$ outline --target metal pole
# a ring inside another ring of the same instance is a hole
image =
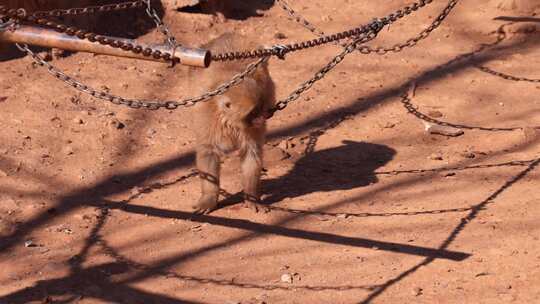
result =
[[[44,47],[55,48],[72,51],[83,52],[120,57],[124,57],[151,61],[166,62],[164,59],[157,59],[151,56],[146,56],[117,48],[81,39],[48,29],[24,25],[19,25],[15,30],[5,29],[0,29],[0,42],[23,43]],[[209,50],[190,48],[186,48],[179,46],[174,50],[167,45],[148,45],[137,42],[135,43],[143,47],[149,47],[171,55],[183,65],[202,67],[209,67],[211,60],[211,55]],[[134,40],[111,37],[112,39],[121,40],[135,44]]]

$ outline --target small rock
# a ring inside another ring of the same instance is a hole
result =
[[[343,219],[347,219],[349,216],[348,214],[342,213],[343,214],[339,214],[338,213],[337,218]]]
[[[154,129],[151,128],[147,130],[146,135],[147,137],[151,138],[158,132]]]
[[[70,155],[74,154],[74,150],[73,147],[70,146],[66,146],[63,150],[64,154],[66,155]]]
[[[289,147],[288,141],[287,140],[283,140],[279,142],[277,146],[278,147],[283,150],[287,150]]]
[[[112,119],[109,123],[110,126],[116,129],[121,129],[125,128],[125,124],[120,121],[117,119]]]
[[[465,158],[473,159],[477,156],[476,155],[474,152],[466,151],[467,152],[462,152],[460,155]]]
[[[442,154],[440,153],[432,153],[429,157],[429,159],[434,160],[443,160]]]
[[[71,103],[78,105],[81,104],[81,96],[79,95],[73,95],[75,96],[71,96],[70,99]]]
[[[78,124],[84,124],[84,120],[83,119],[79,117],[75,117],[73,120],[73,123]]]
[[[27,240],[26,242],[25,240],[24,246],[28,248],[31,247],[37,247],[37,245],[31,240]]]
[[[447,172],[442,175],[445,177],[452,177],[456,175],[456,173],[454,172]]]
[[[391,122],[386,122],[383,126],[383,128],[388,128],[386,129],[390,128],[394,128],[396,124]]]
[[[285,274],[281,275],[281,279],[280,277],[281,282],[292,284],[293,282],[293,276],[289,274]]]
[[[428,115],[434,118],[439,118],[443,117],[443,114],[439,111],[430,111],[429,110]]]
[[[464,134],[464,131],[458,128],[453,127],[449,126],[445,126],[424,122],[425,127],[425,131],[430,134],[442,135],[447,136],[454,137],[459,136]]]
[[[286,39],[287,37],[284,33],[278,32],[276,34],[275,32],[274,38],[279,39]]]
[[[0,102],[4,102],[9,98],[7,96],[0,96]]]
[[[423,289],[419,287],[415,287],[413,290],[413,295],[417,296],[421,296],[423,293]]]
[[[332,17],[328,15],[325,15],[321,17],[322,21],[326,22],[333,21],[333,18]]]

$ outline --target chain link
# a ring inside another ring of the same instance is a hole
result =
[[[86,30],[58,23],[54,21],[32,15],[28,16],[25,12],[21,12],[15,9],[8,9],[4,6],[0,6],[0,15],[4,14],[9,17],[21,21],[25,21],[39,25],[55,29],[57,31],[68,35],[109,46],[122,49],[126,51],[130,51],[137,54],[141,54],[147,57],[151,57],[168,61],[175,61],[178,59],[173,57],[168,52],[164,53],[157,49],[153,49],[150,47],[145,47],[129,42],[93,33]]]
[[[298,99],[301,95],[301,94],[309,89],[317,82],[323,78],[333,69],[340,63],[341,63],[346,56],[356,50],[359,45],[369,41],[375,38],[382,28],[374,29],[366,34],[358,37],[353,41],[346,46],[342,51],[327,64],[316,73],[312,78],[308,80],[303,83],[287,97],[277,102],[273,108],[269,110],[268,118],[272,117],[275,112],[285,109],[289,103],[294,101]]]
[[[37,18],[58,17],[69,15],[72,16],[76,15],[91,14],[124,10],[139,8],[146,6],[145,1],[141,0],[137,1],[132,1],[113,4],[104,5],[98,6],[90,6],[78,8],[61,9],[57,9],[46,11],[38,11],[31,14],[33,16]]]
[[[492,127],[485,127],[471,126],[446,122],[438,120],[427,115],[417,110],[417,108],[413,105],[408,92],[401,93],[401,101],[403,105],[407,110],[411,114],[415,116],[421,120],[438,125],[464,129],[474,130],[489,131],[511,131],[522,130],[522,127],[510,127],[506,128]]]
[[[488,67],[484,66],[475,66],[481,71],[507,80],[516,81],[520,82],[519,81],[535,83],[540,83],[540,79],[534,79],[522,77],[519,77],[511,75],[496,71]]]
[[[283,57],[287,53],[314,47],[330,43],[334,43],[349,38],[354,39],[359,36],[368,33],[373,27],[377,28],[387,26],[427,5],[432,3],[434,0],[421,0],[409,6],[406,6],[382,18],[376,19],[369,24],[345,31],[329,35],[325,35],[322,31],[317,30],[315,26],[298,14],[283,0],[276,0],[279,5],[284,9],[296,20],[302,24],[308,29],[319,36],[319,38],[302,42],[282,45],[279,51],[274,48],[250,50],[246,51],[238,51],[213,54],[212,60],[217,61],[237,60],[248,58],[254,58],[271,55]],[[378,52],[382,52],[386,49],[371,49],[368,47],[363,47],[358,50],[363,53]],[[447,13],[448,14],[459,0],[451,0],[452,4]],[[446,16],[444,16],[430,31],[434,30]],[[407,42],[411,46],[415,45],[417,41],[412,40]],[[418,40],[425,39],[430,32],[422,35]],[[341,45],[346,47],[346,44]]]
[[[368,54],[371,52],[376,52],[380,54],[379,48],[372,49],[367,46],[359,46],[375,38],[382,28],[382,26],[377,30],[373,29],[367,35],[356,37],[354,41],[344,46],[344,50],[318,72],[316,73],[314,77],[302,84],[286,98],[278,102],[274,108],[270,110],[268,116],[269,118],[273,116],[275,112],[285,109],[289,103],[299,98],[302,93],[311,88],[313,84],[321,79],[338,64],[349,54],[355,50],[357,50],[364,54]],[[438,27],[449,14],[458,2],[458,0],[451,0],[440,15],[435,20],[432,25],[422,32],[421,36],[407,40],[408,41],[416,41],[416,42],[408,42],[412,47],[418,41],[427,37],[434,29]],[[388,17],[382,18],[393,22],[427,4],[433,1],[421,1],[414,4],[387,16]],[[300,20],[305,20],[309,25],[310,23],[304,18],[299,16]],[[281,0],[276,0],[281,4],[285,3]],[[379,25],[385,24],[384,22],[380,22]]]
[[[207,101],[215,96],[223,94],[232,87],[237,85],[243,81],[245,77],[253,73],[260,65],[268,60],[268,57],[262,58],[248,65],[243,72],[236,75],[229,81],[208,92],[197,97],[187,98],[180,101],[149,101],[145,100],[124,98],[104,91],[95,89],[78,81],[74,78],[64,73],[56,68],[29,49],[27,45],[16,44],[19,49],[31,56],[38,65],[47,68],[48,72],[58,79],[64,82],[82,92],[90,95],[96,98],[108,101],[116,105],[124,105],[136,109],[140,109],[157,110],[162,108],[172,110],[182,107],[189,107],[194,105],[199,102]]]
[[[175,48],[177,45],[177,39],[175,38],[170,30],[166,24],[162,21],[157,12],[152,6],[151,4],[151,0],[144,0],[144,1],[146,5],[146,12],[151,19],[153,20],[156,25],[156,27],[166,38],[166,42],[171,48]]]
[[[398,43],[390,47],[385,47],[381,46],[377,47],[363,46],[357,49],[361,54],[369,54],[373,53],[381,55],[385,55],[389,52],[400,53],[403,49],[413,47],[420,41],[425,39],[436,29],[440,26],[443,21],[450,13],[457,4],[458,4],[459,0],[451,0],[440,15],[436,18],[429,27],[425,29],[416,36],[401,43]],[[285,10],[292,19],[299,23],[309,31],[318,36],[325,36],[326,34],[293,9],[291,7],[288,3],[283,0],[276,0],[276,1],[284,11]],[[433,2],[433,0],[429,1],[420,1],[397,11],[381,19],[384,20],[389,20],[388,25],[408,15],[422,7]],[[348,44],[345,43],[334,43],[344,47]]]

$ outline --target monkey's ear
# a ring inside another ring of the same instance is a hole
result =
[[[230,110],[232,104],[231,99],[227,96],[221,95],[217,97],[218,108],[223,111],[227,111]]]

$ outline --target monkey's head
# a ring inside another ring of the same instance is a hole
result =
[[[262,93],[260,87],[254,79],[247,78],[239,85],[232,88],[226,93],[216,97],[217,104],[217,108],[222,117],[226,118],[230,123],[242,123],[251,124],[250,120],[255,118],[262,112],[261,108],[263,104],[262,99]]]

